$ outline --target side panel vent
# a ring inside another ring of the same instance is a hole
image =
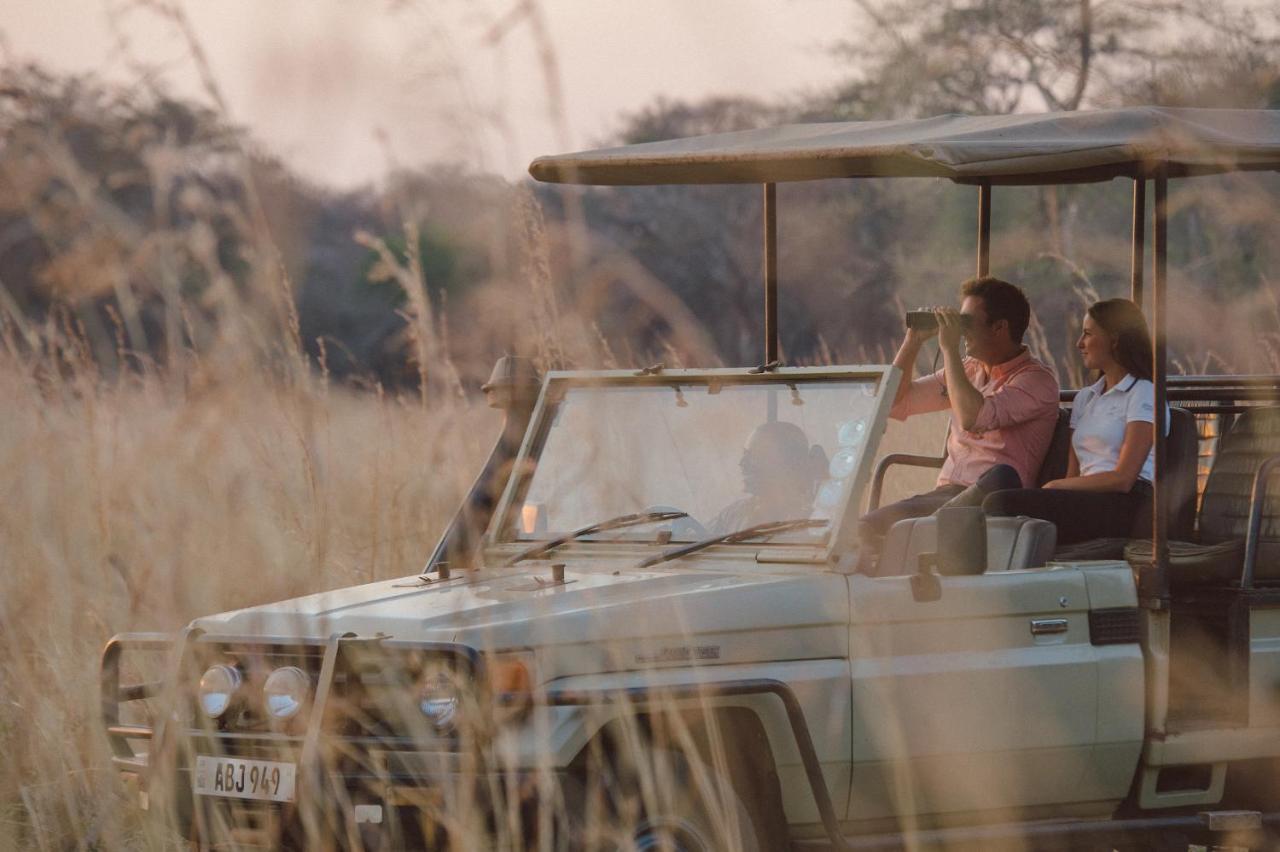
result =
[[[1136,606],[1093,610],[1089,611],[1090,642],[1095,646],[1138,643],[1140,636],[1140,614]]]

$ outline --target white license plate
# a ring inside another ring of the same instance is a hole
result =
[[[265,801],[290,802],[295,798],[296,764],[290,763],[197,755],[193,780],[194,792],[198,794]]]

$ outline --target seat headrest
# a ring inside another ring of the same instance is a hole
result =
[[[1280,452],[1280,408],[1267,407],[1249,411],[1241,415],[1227,434],[1222,438],[1205,486],[1200,515],[1200,539],[1208,544],[1246,537],[1254,474],[1265,459]],[[1262,539],[1275,541],[1280,538],[1280,479],[1272,478],[1268,485],[1263,511]]]

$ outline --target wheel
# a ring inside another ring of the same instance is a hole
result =
[[[648,749],[637,760],[612,756],[611,765],[589,775],[585,780],[583,807],[577,808],[578,823],[573,832],[573,848],[589,852],[758,852],[761,848],[752,819],[730,780],[719,775],[698,758],[663,749]]]

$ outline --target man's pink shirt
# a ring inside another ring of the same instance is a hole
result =
[[[937,481],[939,485],[951,484],[970,485],[995,464],[1009,464],[1017,471],[1025,487],[1035,487],[1037,475],[1053,435],[1059,410],[1059,382],[1051,369],[1035,358],[1025,348],[1021,354],[1010,360],[989,368],[973,358],[965,358],[964,368],[969,380],[985,398],[972,430],[961,429],[953,414],[947,440],[947,457]],[[951,406],[946,394],[944,371],[914,380],[904,397],[891,409],[890,417],[901,420],[915,414],[944,410]]]

